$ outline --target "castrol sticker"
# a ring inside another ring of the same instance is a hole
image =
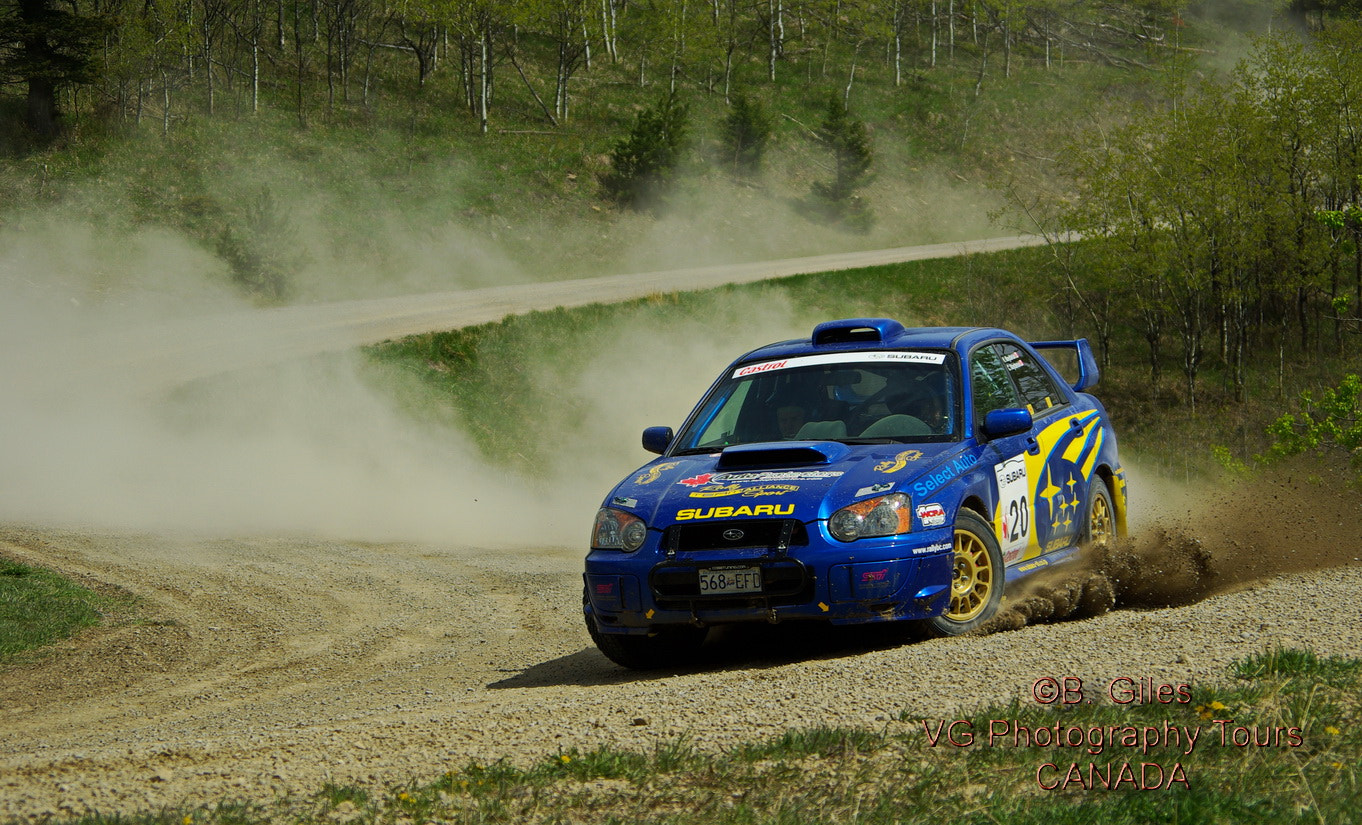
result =
[[[733,373],[731,377],[736,378],[768,372],[806,366],[843,363],[888,362],[941,364],[945,362],[946,356],[945,352],[870,351],[866,352],[831,353],[782,359],[740,366]]]

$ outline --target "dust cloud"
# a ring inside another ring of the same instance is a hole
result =
[[[233,535],[296,534],[366,540],[409,540],[500,546],[582,545],[595,509],[610,487],[649,458],[637,441],[645,425],[677,425],[724,364],[748,347],[807,334],[814,317],[777,302],[763,307],[714,305],[702,318],[602,329],[573,351],[525,360],[543,394],[543,417],[532,437],[561,444],[552,463],[525,477],[488,461],[462,432],[419,424],[367,378],[361,355],[315,355],[323,324],[281,325],[278,313],[245,290],[213,233],[228,233],[289,275],[282,294],[290,309],[347,300],[553,281],[569,277],[676,268],[968,238],[987,232],[986,208],[996,198],[976,185],[919,169],[911,186],[895,173],[872,184],[878,223],[863,236],[811,224],[797,215],[792,202],[806,182],[737,182],[717,173],[683,184],[667,213],[649,216],[589,210],[590,201],[566,200],[562,210],[510,208],[498,218],[494,200],[476,212],[460,207],[460,192],[487,190],[485,171],[449,158],[419,169],[420,185],[403,183],[371,155],[325,145],[295,152],[228,130],[193,160],[193,190],[155,199],[220,223],[220,228],[160,225],[129,197],[126,180],[141,180],[145,158],[113,159],[101,178],[67,185],[54,178],[42,205],[0,212],[0,521],[74,527],[191,531]],[[572,186],[595,185],[586,159]]]
[[[1117,608],[1142,609],[1185,605],[1273,576],[1362,563],[1362,490],[1350,470],[1302,457],[1290,463],[1273,466],[1250,477],[1193,488],[1164,479],[1141,477],[1132,486],[1132,497],[1145,501],[1126,538],[1084,550],[1081,559],[1030,578],[984,630],[1008,630],[1046,621],[1087,618]]]
[[[745,348],[808,333],[787,306],[718,308],[699,319],[600,329],[572,351],[525,359],[543,393],[543,416],[531,438],[559,440],[562,455],[527,477],[482,459],[478,449],[458,430],[424,424],[399,409],[390,387],[377,386],[358,352],[278,360],[307,332],[258,322],[270,312],[213,285],[209,276],[197,291],[186,272],[213,273],[214,261],[172,235],[151,232],[101,258],[99,233],[30,222],[23,233],[0,233],[0,463],[0,521],[70,528],[176,531],[229,536],[288,535],[374,541],[423,541],[459,546],[504,547],[583,546],[596,507],[613,484],[649,458],[638,443],[644,425],[677,425],[720,368]],[[155,277],[175,270],[180,277],[168,283]]]

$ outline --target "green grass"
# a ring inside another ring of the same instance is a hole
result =
[[[1268,676],[1276,676],[1314,679],[1332,685],[1347,682],[1356,678],[1362,670],[1362,661],[1335,656],[1322,658],[1309,649],[1292,649],[1274,648],[1236,663],[1233,674],[1242,679],[1256,679]]]
[[[214,805],[146,813],[105,813],[69,821],[89,825],[253,825],[257,823],[567,823],[865,823],[931,822],[1142,825],[1151,822],[1220,823],[1338,823],[1351,821],[1362,796],[1362,660],[1319,657],[1307,650],[1272,649],[1234,664],[1225,682],[1191,686],[1187,702],[1114,705],[1100,701],[1059,710],[1026,701],[991,707],[941,720],[917,718],[909,709],[882,729],[810,729],[712,754],[679,739],[644,751],[603,748],[588,752],[565,750],[524,765],[469,763],[434,778],[383,789],[328,785],[310,798],[257,802],[227,801]],[[1057,725],[1084,733],[1111,728],[1101,746],[1047,747],[1001,735],[989,741],[990,724],[1038,729]],[[1128,762],[1133,779],[1113,787],[1048,787],[1060,783],[1072,763],[1086,778],[1090,762],[1117,781]],[[1122,740],[1126,729],[1163,731],[1165,725],[1198,732],[1195,743],[1154,741],[1146,746]],[[925,731],[941,722],[968,725],[976,737],[970,745],[931,744]],[[1139,789],[1137,783],[1155,784],[1155,769],[1164,777],[1159,790]]]
[[[120,600],[95,593],[51,571],[23,564],[0,556],[0,665],[13,661],[23,654],[73,635],[85,628],[100,624],[106,611],[118,604]]]

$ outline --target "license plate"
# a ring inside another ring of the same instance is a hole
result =
[[[699,571],[699,594],[745,593],[762,592],[761,571],[759,567],[743,567],[730,569],[711,569]]]

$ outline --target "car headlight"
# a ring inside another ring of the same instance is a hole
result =
[[[616,549],[632,553],[641,547],[647,537],[647,527],[643,520],[625,511],[607,507],[599,510],[596,516],[592,534],[591,545],[593,549]]]
[[[896,493],[860,501],[839,510],[828,519],[828,529],[833,537],[845,543],[861,538],[887,536],[907,533],[911,531],[912,513],[909,496]]]

